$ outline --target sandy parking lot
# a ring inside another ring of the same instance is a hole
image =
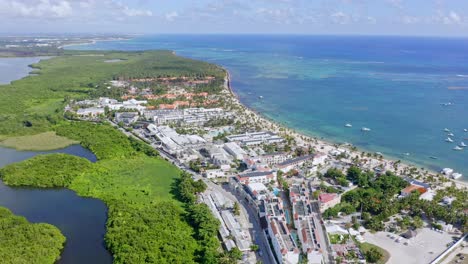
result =
[[[387,264],[399,264],[403,263],[408,264],[420,264],[429,263],[445,250],[447,247],[446,245],[453,240],[451,235],[445,232],[441,234],[428,228],[418,229],[418,234],[416,237],[409,240],[402,238],[399,243],[394,241],[399,237],[387,232],[379,232],[374,234],[370,233],[367,233],[363,236],[367,242],[374,244],[388,251],[391,255]],[[393,239],[387,236],[389,235],[395,236]],[[404,242],[408,242],[408,245],[405,245]]]

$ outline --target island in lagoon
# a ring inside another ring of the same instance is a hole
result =
[[[179,57],[169,51],[124,52],[104,51],[64,51],[61,55],[34,65],[36,76],[30,76],[0,88],[0,145],[24,149],[38,149],[52,145],[57,149],[77,142],[97,155],[98,162],[94,163],[66,154],[41,155],[0,169],[0,176],[7,185],[41,187],[64,187],[76,191],[79,195],[101,199],[109,208],[105,242],[116,263],[228,263],[240,259],[239,248],[250,258],[260,257],[251,238],[246,234],[247,246],[229,234],[221,238],[225,247],[235,242],[235,246],[222,251],[217,233],[224,220],[216,215],[242,215],[236,205],[222,209],[210,207],[212,183],[200,180],[199,172],[208,177],[220,177],[220,182],[227,182],[227,176],[235,176],[229,184],[240,190],[251,187],[247,178],[251,181],[262,175],[270,180],[259,180],[265,187],[265,200],[254,196],[253,205],[274,204],[279,196],[293,205],[285,209],[291,216],[296,208],[295,193],[320,204],[324,219],[362,212],[360,219],[350,218],[350,222],[357,231],[362,226],[370,230],[379,231],[394,223],[395,233],[409,228],[421,228],[421,215],[430,225],[437,226],[440,219],[466,233],[466,211],[467,192],[464,183],[454,182],[440,174],[383,158],[379,155],[362,152],[350,145],[337,145],[302,135],[264,118],[241,104],[231,89],[228,72],[216,65]],[[363,243],[355,242],[356,258],[366,258],[371,262],[389,256],[385,250]],[[314,257],[296,246],[289,256],[274,253],[277,258]],[[56,250],[50,252],[49,264],[58,259],[63,237],[55,236]],[[331,259],[332,244],[343,244],[337,237],[325,251],[313,250],[320,258]],[[307,195],[301,191],[305,183],[313,187]],[[269,220],[271,225],[284,225],[281,219]],[[302,227],[286,227],[286,235]],[[10,245],[19,248],[26,246],[12,240]],[[420,199],[424,193],[432,194],[432,199]],[[450,206],[440,202],[451,197]],[[16,258],[15,252],[5,252],[9,257]]]

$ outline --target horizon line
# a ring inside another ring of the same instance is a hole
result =
[[[419,35],[401,34],[388,34],[340,33],[334,33],[330,34],[324,33],[298,33],[276,32],[272,33],[260,32],[232,33],[208,32],[201,33],[185,32],[176,32],[154,33],[136,33],[98,32],[77,32],[73,33],[67,32],[46,32],[24,33],[14,33],[0,32],[0,37],[28,37],[39,36],[58,36],[62,35],[67,36],[132,36],[136,37],[143,36],[179,35],[196,36],[212,36],[216,35],[223,36],[313,36],[336,37],[394,37],[423,38],[468,38],[468,35],[427,35],[423,34]]]

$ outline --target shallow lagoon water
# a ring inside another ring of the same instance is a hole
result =
[[[47,59],[49,57],[28,57],[24,58],[0,58],[0,85],[4,84],[8,84],[12,81],[20,79],[28,75],[33,69],[29,65],[36,63],[43,59]]]
[[[59,228],[67,239],[61,258],[57,263],[64,264],[97,263],[112,263],[112,257],[105,247],[104,243],[105,225],[107,218],[107,206],[101,201],[96,199],[80,197],[73,191],[63,188],[45,189],[22,187],[9,187],[0,181],[0,206],[8,208],[15,214],[26,217],[28,221],[36,223],[42,222],[51,224]],[[13,149],[4,148],[0,148],[0,167],[27,159],[39,154],[52,153],[64,153],[84,157],[95,163],[96,159],[94,154],[88,150],[78,145],[74,145],[63,149],[44,152],[17,151]]]

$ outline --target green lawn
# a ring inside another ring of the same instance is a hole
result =
[[[375,264],[386,264],[390,257],[390,253],[382,248],[379,247],[375,245],[366,242],[360,244],[360,248],[364,253],[364,254],[370,250],[372,248],[374,248],[379,251],[382,255],[382,258]]]
[[[148,204],[153,201],[164,200],[172,200],[173,198],[170,192],[172,185],[179,176],[180,172],[175,166],[161,159],[152,158],[141,155],[133,158],[104,160],[96,163],[94,168],[89,172],[84,173],[74,181],[70,188],[77,191],[80,195],[96,197],[106,201],[110,201],[116,199],[123,200],[127,203],[135,205],[140,204]]]
[[[65,137],[57,136],[55,132],[46,132],[38,134],[27,136],[14,137],[10,137],[0,142],[0,146],[12,148],[23,151],[28,150],[32,151],[61,149],[70,145],[79,143],[79,141],[69,139]]]

